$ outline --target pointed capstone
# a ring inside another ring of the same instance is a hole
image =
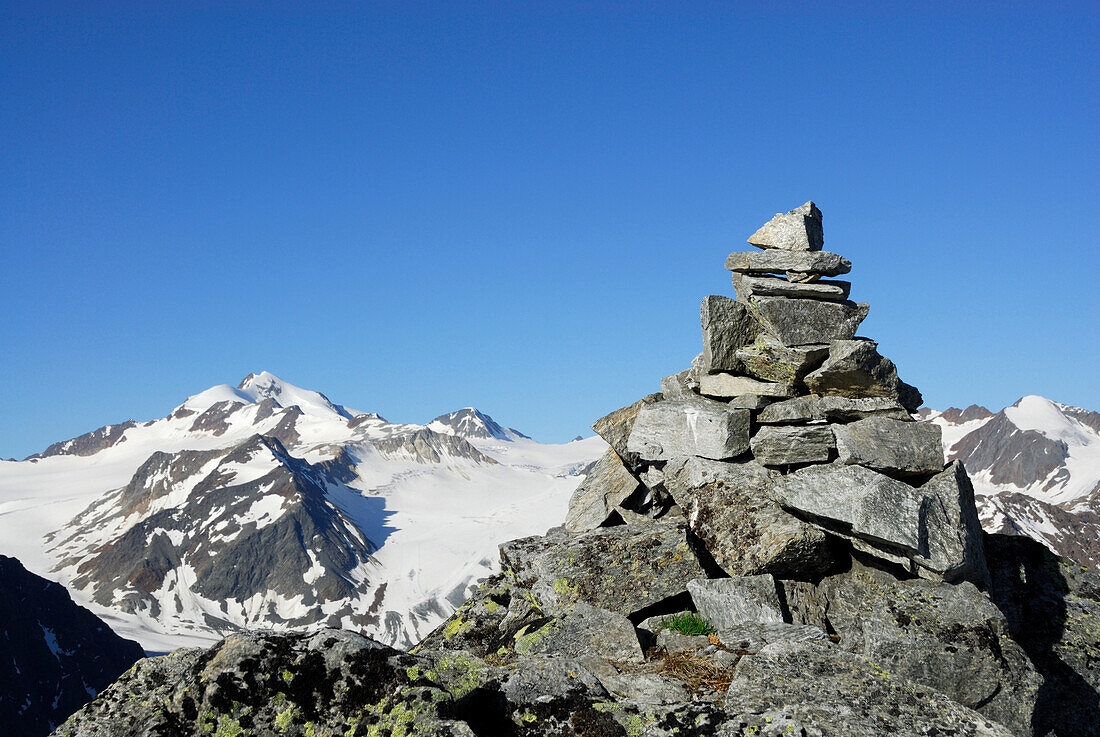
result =
[[[820,251],[823,246],[822,214],[812,201],[785,214],[779,213],[747,239],[749,243],[760,248],[794,251]]]

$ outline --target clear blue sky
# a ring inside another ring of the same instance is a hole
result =
[[[687,367],[700,346],[698,304],[706,294],[731,294],[723,258],[774,213],[814,199],[824,212],[826,247],[853,260],[853,298],[873,305],[863,330],[936,407],[982,403],[997,409],[1027,393],[1100,410],[1100,207],[1098,7],[1095,3],[493,3],[132,3],[2,2],[0,23],[0,457],[20,457],[108,422],[162,417],[188,395],[261,369],[395,421],[419,421],[470,404],[543,441],[567,441],[604,413],[658,388],[659,377]]]

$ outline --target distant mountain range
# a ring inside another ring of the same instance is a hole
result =
[[[101,615],[117,630],[153,651],[208,642],[237,629],[335,626],[358,630],[398,647],[414,644],[464,601],[470,587],[497,567],[496,545],[504,540],[542,532],[563,518],[571,491],[607,445],[595,437],[560,445],[540,444],[471,407],[443,415],[424,425],[391,423],[376,414],[351,410],[266,372],[247,376],[238,386],[220,385],[194,395],[161,420],[110,425],[51,447],[20,462],[0,461],[0,552],[19,557],[30,569],[67,585],[76,599]]]
[[[953,407],[941,412],[922,408],[918,417],[942,426],[944,448],[949,460],[961,459],[972,477],[983,525],[987,531],[1029,535],[1058,553],[1100,571],[1100,413],[1061,404],[1039,396],[1027,396],[996,413],[975,404],[962,410]]]

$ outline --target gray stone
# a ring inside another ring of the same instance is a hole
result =
[[[663,395],[656,393],[647,396],[628,406],[619,409],[596,421],[591,427],[599,435],[618,453],[627,467],[635,468],[640,460],[636,454],[630,453],[627,449],[627,442],[638,414],[642,407],[661,401]]]
[[[779,398],[753,394],[745,394],[733,398],[728,402],[727,406],[734,409],[744,409],[756,411],[766,407]]]
[[[661,382],[661,393],[665,399],[690,398],[694,393],[692,388],[691,375],[691,370],[686,370],[663,378]],[[697,388],[697,379],[695,385]]]
[[[915,412],[922,402],[920,391],[899,379],[893,362],[877,353],[877,342],[865,339],[849,340],[837,335],[837,340],[831,344],[829,356],[821,367],[807,375],[804,380],[811,391],[816,394],[855,398],[872,397],[883,397],[895,399],[908,411]]]
[[[700,378],[700,393],[705,396],[719,398],[731,398],[746,395],[753,395],[769,397],[791,397],[796,395],[797,391],[793,385],[759,381],[748,377],[725,373],[704,374]]]
[[[772,404],[757,416],[757,422],[764,424],[793,424],[827,420],[831,422],[850,422],[870,417],[884,417],[896,420],[908,421],[912,419],[896,400],[888,397],[861,398],[857,399],[833,396],[806,395]]]
[[[737,625],[721,630],[718,635],[720,642],[733,650],[754,653],[775,642],[814,642],[829,645],[831,641],[825,631],[817,626],[779,622],[749,623]]]
[[[656,615],[646,618],[636,625],[636,629],[647,632],[655,637],[661,632],[665,630],[665,624],[667,620],[683,615],[691,614],[691,611],[687,609],[671,613]]]
[[[1011,731],[933,689],[895,678],[885,677],[881,667],[870,659],[823,644],[808,642],[799,643],[786,641],[769,644],[753,656],[742,657],[724,701],[727,712],[741,714],[768,714],[769,724],[785,722],[793,723],[791,734],[842,735],[846,737],[882,737],[886,735],[965,735],[969,737],[1011,737]]]
[[[723,403],[701,398],[690,400],[672,400],[644,406],[639,412],[627,442],[627,451],[644,460],[659,461],[682,455],[696,455],[707,458],[720,459],[736,457],[748,449],[750,419],[748,411],[731,409]]]
[[[825,425],[812,425],[808,426],[762,426],[749,442],[755,460],[766,466],[781,466],[806,463],[824,463],[829,461],[836,447],[832,427]]]
[[[830,464],[810,466],[777,479],[772,486],[772,493],[782,506],[840,526],[838,530],[875,542],[893,546],[907,554],[918,554],[921,537],[921,512],[924,502],[924,494],[903,482],[864,467]]]
[[[543,704],[554,700],[607,698],[609,694],[599,679],[585,667],[581,659],[528,657],[522,658],[496,669],[496,675],[501,684],[500,690],[511,704],[520,705]]]
[[[750,244],[764,249],[781,249],[791,251],[820,251],[823,246],[822,214],[812,201],[784,214],[779,213],[747,239]]]
[[[920,580],[898,580],[882,571],[858,567],[852,571],[821,582],[829,603],[829,621],[840,640],[840,647],[866,657],[895,677],[933,688],[1013,730],[1020,736],[1031,735],[1031,719],[1042,680],[1022,649],[1009,638],[1006,618],[988,597],[967,581],[956,585]]]
[[[741,371],[762,380],[788,384],[799,384],[806,374],[819,367],[828,355],[829,350],[827,345],[813,345],[793,347],[786,346],[770,336],[762,335],[752,344],[737,350],[737,358],[741,365]]]
[[[835,563],[826,535],[816,527],[800,520],[782,509],[768,495],[770,486],[777,474],[754,462],[733,464],[686,457],[671,460],[665,467],[666,487],[684,513],[694,533],[717,563],[727,574],[736,576],[772,573],[778,576],[798,576],[819,574],[828,571]]]
[[[502,568],[517,584],[529,588],[547,614],[566,613],[580,601],[627,616],[684,592],[688,580],[705,575],[687,534],[686,525],[665,524],[641,526],[623,525],[574,534],[565,532],[510,541],[499,546]]]
[[[867,303],[839,302],[830,302],[808,299],[792,299],[776,297],[753,297],[750,306],[766,332],[784,345],[791,346],[826,343],[841,340],[850,340],[870,310]]]
[[[632,623],[625,616],[578,601],[570,612],[533,630],[523,629],[514,637],[513,652],[520,657],[539,654],[575,658],[595,655],[607,661],[626,663],[639,663],[645,660]]]
[[[665,492],[664,470],[655,466],[651,466],[641,472],[639,476],[643,484],[652,491]]]
[[[600,680],[605,688],[618,698],[641,705],[666,705],[683,704],[692,699],[681,683],[661,675],[649,673],[624,673],[614,676],[605,677]]]
[[[738,370],[737,349],[754,341],[761,329],[755,318],[746,306],[727,297],[712,295],[704,299],[701,306],[701,321],[703,337],[703,364],[705,372],[734,371]]]
[[[732,283],[739,302],[748,302],[752,296],[773,296],[837,301],[847,299],[850,291],[851,283],[846,281],[793,282],[782,278],[755,276],[733,272]]]
[[[847,424],[838,424],[833,427],[839,462],[850,465],[860,465],[893,475],[906,476],[924,476],[940,473],[944,466],[944,459],[940,426],[932,423],[902,421],[881,417],[872,417]]]
[[[711,644],[707,635],[687,635],[668,629],[661,629],[657,634],[657,649],[670,653],[689,652],[693,653],[707,647]]]
[[[638,489],[639,481],[623,464],[621,459],[614,449],[609,448],[596,463],[592,470],[578,486],[571,497],[564,526],[569,531],[580,531],[594,529],[604,524],[619,505]]]
[[[926,495],[924,527],[928,530],[926,550],[914,560],[923,571],[930,571],[949,583],[967,579],[982,588],[988,588],[989,576],[983,542],[984,536],[976,508],[973,488],[962,464],[956,461],[923,485],[919,490]]]
[[[729,255],[725,263],[725,269],[738,273],[759,274],[794,272],[799,272],[816,276],[836,276],[848,273],[851,269],[851,262],[836,254],[822,251],[818,252],[790,252],[778,250],[769,250],[762,252],[734,252]]]
[[[783,623],[784,619],[775,578],[768,574],[718,579],[696,579],[688,582],[687,587],[699,613],[711,626],[720,631],[739,625],[761,623]]]

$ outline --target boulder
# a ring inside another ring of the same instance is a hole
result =
[[[770,404],[767,409],[758,415],[757,422],[764,424],[793,424],[825,420],[842,423],[850,422],[870,417],[883,417],[904,421],[913,421],[907,411],[894,399],[886,397],[860,398],[854,399],[848,397],[808,395]]]
[[[924,495],[912,486],[867,468],[837,464],[810,466],[776,479],[771,488],[773,495],[783,506],[827,523],[835,529],[875,543],[884,543],[908,554],[918,554],[921,540],[921,511],[924,504]]]
[[[850,340],[870,310],[867,303],[840,302],[828,302],[810,299],[791,299],[776,297],[754,297],[750,303],[750,307],[768,335],[787,346],[828,343],[832,341]]]
[[[725,373],[714,373],[700,376],[700,394],[710,397],[727,399],[744,395],[754,395],[768,397],[794,397],[798,392],[793,385],[767,382],[762,382],[748,377]]]
[[[571,497],[564,525],[567,530],[578,531],[594,529],[603,525],[619,506],[639,488],[639,481],[624,465],[618,454],[613,448],[609,448],[579,485]]]
[[[682,682],[653,673],[623,673],[618,675],[601,678],[601,682],[609,692],[620,699],[647,706],[683,704],[690,701],[691,697]]]
[[[693,384],[691,380],[691,370],[687,370],[665,377],[661,381],[661,393],[664,398],[668,399],[691,398],[695,393],[693,390]],[[694,384],[697,388],[697,380]]]
[[[851,269],[851,262],[836,254],[822,251],[814,252],[791,252],[779,250],[769,250],[762,252],[734,252],[727,257],[725,268],[732,272],[752,274],[778,274],[788,272],[795,272],[815,276],[836,276],[848,273]]]
[[[515,636],[512,650],[517,656],[546,655],[573,658],[583,658],[592,654],[606,661],[625,663],[639,663],[645,660],[633,625],[625,616],[578,601],[571,611],[538,627],[520,630]]]
[[[663,461],[676,456],[693,455],[715,459],[734,458],[748,449],[750,419],[748,411],[731,409],[723,403],[701,398],[673,400],[646,405],[638,413],[627,442],[627,452],[647,461]]]
[[[687,588],[700,615],[713,627],[719,631],[743,624],[770,623],[784,623],[784,618],[775,578],[767,573],[761,575],[715,579],[698,579],[688,582]]]
[[[815,394],[855,398],[872,397],[884,397],[894,399],[909,412],[915,412],[922,402],[919,390],[899,380],[894,363],[878,354],[876,341],[864,339],[850,340],[839,337],[830,346],[829,355],[821,367],[807,375],[804,380],[807,386]]]
[[[501,567],[520,585],[530,589],[547,614],[555,615],[569,611],[580,601],[627,616],[685,592],[687,581],[706,575],[682,523],[640,526],[623,525],[574,534],[562,532],[510,541],[500,545]]]
[[[829,623],[840,639],[840,647],[868,658],[893,676],[934,689],[1000,723],[1022,737],[1032,735],[1031,721],[1042,680],[1021,648],[1009,638],[1006,618],[988,597],[967,581],[957,585],[921,580],[898,580],[882,571],[858,567],[847,573],[824,580],[821,585],[827,598]]]
[[[940,473],[944,466],[941,426],[932,423],[901,421],[883,417],[871,417],[847,424],[839,424],[833,427],[839,462],[851,465],[856,464],[896,476],[926,476]]]
[[[745,409],[755,411],[763,409],[779,398],[755,394],[744,394],[731,398],[727,405],[733,409]]]
[[[755,276],[733,272],[732,283],[739,302],[748,302],[752,296],[773,296],[837,301],[847,299],[850,291],[851,283],[846,281],[826,281],[804,282],[791,281],[777,277]]]
[[[762,335],[753,343],[738,349],[736,355],[741,367],[741,371],[761,380],[786,384],[798,384],[807,373],[819,367],[828,355],[828,345],[813,345],[792,347],[786,346],[770,336]]]
[[[811,425],[807,426],[762,426],[750,440],[750,447],[755,460],[765,466],[785,466],[795,464],[828,462],[836,448],[832,427],[826,425]]]
[[[956,703],[936,690],[887,676],[873,660],[824,644],[786,641],[769,644],[756,654],[741,658],[724,701],[727,712],[745,715],[757,714],[765,724],[754,732],[760,734],[798,734],[843,735],[847,737],[881,737],[885,735],[969,735],[975,737],[1011,737],[1012,732],[971,709]],[[763,731],[775,727],[774,733]]]
[[[701,306],[701,321],[703,337],[703,363],[705,372],[736,371],[739,365],[736,353],[737,349],[754,341],[762,329],[746,306],[727,297],[712,295],[704,299]]]
[[[769,622],[767,623],[744,623],[720,630],[718,636],[723,645],[733,649],[754,653],[759,651],[769,644],[777,642],[815,642],[826,645],[832,644],[830,638],[823,629],[817,626],[779,622]]]
[[[930,573],[949,582],[968,580],[984,589],[989,586],[989,576],[983,542],[984,535],[977,512],[972,484],[962,464],[956,461],[919,488],[925,496],[924,526],[927,530],[927,548],[921,550],[921,555],[914,558],[923,575]]]
[[[779,213],[747,239],[750,244],[765,249],[781,249],[791,251],[820,251],[823,246],[822,214],[812,201],[784,214]]]
[[[770,573],[780,576],[810,576],[822,574],[837,565],[827,536],[816,527],[800,520],[782,509],[768,495],[768,489],[777,474],[754,462],[737,464],[723,463],[693,457],[671,459],[665,467],[665,485],[688,520],[692,531],[723,571],[734,576]]]
[[[627,450],[627,442],[636,419],[642,407],[661,401],[663,395],[659,393],[646,396],[630,405],[619,409],[596,421],[591,427],[602,438],[616,451],[623,460],[624,464],[630,468],[635,468],[639,462],[639,458]]]

